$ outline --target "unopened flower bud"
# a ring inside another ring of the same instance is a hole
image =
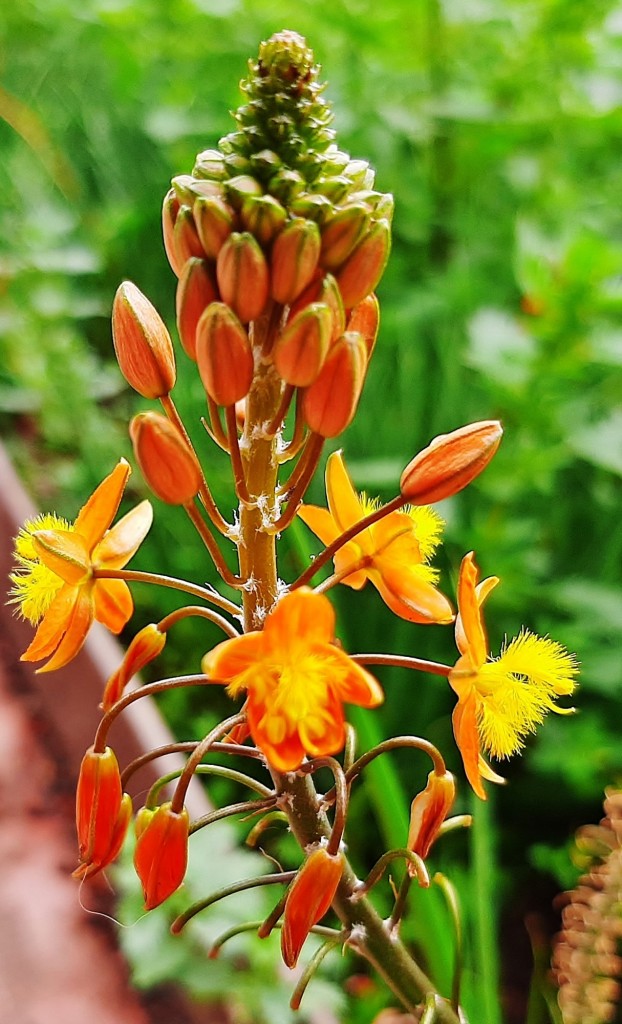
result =
[[[270,193],[276,197],[283,203],[289,207],[294,200],[305,188],[305,179],[299,172],[290,168],[282,168],[270,179],[268,189]]]
[[[351,180],[343,175],[336,175],[318,178],[314,183],[314,188],[321,194],[328,198],[331,203],[339,203],[346,195],[350,191],[352,184]]]
[[[480,421],[462,427],[448,434],[440,435],[432,440],[426,448],[415,456],[402,473],[400,481],[400,492],[404,498],[416,505],[425,505],[442,500],[459,492],[484,470],[497,450],[503,431],[500,421]]]
[[[311,303],[301,310],[294,318],[289,321],[278,338],[273,350],[273,360],[278,373],[286,383],[300,387],[307,387],[317,378],[328,351],[331,336],[333,319],[332,313],[328,305],[321,303]]]
[[[358,331],[363,337],[367,350],[368,362],[372,355],[377,338],[379,326],[380,308],[376,295],[372,293],[359,303],[352,311],[348,320],[347,331]]]
[[[226,181],[225,186],[227,197],[236,210],[240,210],[245,200],[249,196],[262,196],[262,187],[255,178],[247,174],[239,174]]]
[[[295,967],[305,941],[311,930],[328,912],[335,896],[343,871],[343,854],[330,855],[324,847],[318,847],[308,856],[291,885],[286,900],[281,938],[281,946],[283,961],[291,970]]]
[[[346,309],[354,307],[376,288],[387,262],[390,249],[390,227],[385,219],[375,222],[335,275]]]
[[[323,224],[321,232],[322,239],[320,261],[323,267],[329,270],[334,270],[342,265],[366,232],[369,226],[370,218],[369,210],[362,204],[351,204],[339,210]]]
[[[268,195],[256,196],[252,195],[246,198],[243,202],[240,214],[240,218],[244,227],[256,238],[260,245],[268,246],[283,227],[287,217],[285,209],[274,197]]]
[[[174,177],[171,181],[171,185],[176,195],[180,205],[192,206],[196,197],[194,190],[195,180],[193,176],[186,174],[181,174]]]
[[[436,839],[440,828],[452,807],[455,797],[455,780],[453,775],[447,771],[441,775],[433,771],[429,774],[426,788],[413,799],[411,807],[407,848],[425,860],[431,847]],[[416,873],[415,864],[408,863],[408,872],[413,878]]]
[[[189,816],[185,808],[179,813],[173,812],[171,803],[167,802],[158,807],[148,818],[141,818],[134,856],[134,866],[143,887],[146,910],[151,910],[166,900],[182,884],[186,871],[189,828]]]
[[[354,159],[349,162],[343,171],[343,173],[351,182],[353,186],[362,189],[372,189],[375,178],[375,173],[366,160]]]
[[[316,222],[321,225],[327,217],[334,209],[333,205],[327,197],[317,194],[302,193],[288,205],[293,216],[305,218]]]
[[[188,259],[193,257],[204,258],[205,254],[199,238],[191,208],[182,204],[179,210],[175,223],[173,239],[176,263],[179,269],[178,276]]]
[[[346,326],[345,312],[340,292],[334,277],[330,273],[323,276],[318,270],[310,283],[290,306],[288,321],[292,320],[299,312],[312,303],[318,302],[328,305],[332,314],[332,328],[330,342],[331,344],[344,333]]]
[[[191,359],[196,360],[196,328],[201,315],[210,303],[218,300],[219,296],[213,267],[206,261],[194,257],[187,261],[179,279],[176,295],[176,308],[178,332],[185,351]]]
[[[303,409],[305,420],[311,430],[326,438],[334,437],[341,433],[350,423],[354,417],[364,382],[367,359],[367,350],[362,336],[356,332],[346,332],[330,349],[323,366],[317,378],[304,394]]]
[[[119,852],[124,839],[131,814],[131,798],[122,792],[118,762],[112,749],[107,747],[101,752],[90,747],[83,758],[79,775],[76,797],[76,824],[78,837],[80,865],[74,873],[75,877],[85,878],[90,877],[111,863]]]
[[[210,149],[202,152],[197,155],[193,172],[195,177],[218,181],[223,181],[227,176],[224,160],[223,156],[219,150]]]
[[[253,351],[245,328],[230,308],[223,302],[213,302],[205,311],[198,322],[196,336],[197,340],[196,355],[199,371],[204,388],[216,403],[223,406],[232,405],[246,396],[251,386],[254,370]]]
[[[180,208],[180,203],[172,187],[164,198],[162,212],[162,220],[163,238],[166,254],[173,271],[177,277],[182,269],[182,265],[178,258],[174,240],[174,230],[175,224]]]
[[[138,393],[147,398],[158,398],[169,394],[175,383],[176,373],[173,345],[167,329],[155,308],[132,282],[124,282],[118,289],[114,300],[112,314],[112,327],[114,348],[121,371],[128,382]]]
[[[216,270],[218,284],[223,302],[229,305],[241,322],[246,323],[257,318],[262,313],[268,298],[268,266],[264,255],[255,238],[248,232],[231,234],[221,249],[218,257]]]
[[[120,666],[107,680],[100,706],[104,712],[108,711],[121,696],[129,680],[160,654],[166,643],[166,633],[161,632],[156,625],[152,623],[146,626],[138,632],[131,642]]]
[[[284,304],[293,302],[310,282],[318,263],[321,245],[320,233],[318,227],[313,221],[297,218],[289,223],[277,237],[274,242],[271,257],[271,294],[277,302]]]
[[[233,213],[224,200],[214,196],[200,196],[194,201],[193,214],[197,232],[203,249],[208,258],[216,259],[224,243],[233,230]]]
[[[135,454],[145,480],[155,495],[169,504],[178,505],[189,503],[197,494],[202,484],[202,472],[195,454],[177,428],[164,415],[149,411],[135,415],[130,424],[130,432]]]

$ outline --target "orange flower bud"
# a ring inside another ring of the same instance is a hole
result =
[[[254,370],[253,351],[245,329],[234,313],[224,302],[214,302],[205,310],[198,323],[196,334],[197,341],[196,355],[199,371],[204,388],[213,400],[221,406],[232,405],[246,396],[251,386]]]
[[[218,256],[216,269],[218,285],[224,303],[228,304],[242,323],[247,323],[257,318],[262,313],[268,298],[268,266],[264,255],[255,238],[248,232],[232,233],[222,247]]]
[[[196,328],[201,315],[210,303],[218,300],[219,296],[212,267],[204,259],[190,258],[185,265],[179,279],[176,295],[176,308],[178,332],[185,351],[191,359],[196,360]]]
[[[329,854],[324,847],[319,847],[309,855],[294,879],[288,893],[284,913],[283,927],[281,933],[281,946],[283,961],[291,970],[295,967],[304,943],[310,931],[328,912],[335,896],[343,871],[343,858],[341,854],[335,855]]]
[[[400,491],[403,497],[414,504],[425,505],[442,500],[459,492],[480,474],[493,457],[499,445],[503,431],[501,423],[493,420],[476,422],[434,438],[426,448],[414,457],[402,473],[400,481]]]
[[[134,866],[143,887],[146,910],[151,910],[166,900],[182,883],[186,872],[189,828],[189,816],[185,808],[179,813],[173,812],[170,801],[158,807],[148,818],[144,815],[140,816],[139,829],[134,856]]]
[[[173,241],[176,264],[178,268],[177,277],[190,257],[205,258],[205,253],[199,238],[191,208],[182,204],[179,210],[175,223],[173,235]]]
[[[174,189],[171,188],[165,197],[162,210],[162,219],[163,239],[166,253],[170,266],[177,277],[183,267],[177,256],[174,239],[174,230],[175,224],[180,207],[179,201],[175,193]]]
[[[346,332],[330,349],[323,366],[317,378],[304,394],[303,411],[305,419],[311,430],[327,438],[337,436],[348,426],[354,417],[364,382],[367,359],[367,350],[362,336],[357,332]]]
[[[376,295],[372,293],[355,306],[350,315],[347,326],[347,331],[358,331],[362,336],[366,345],[368,362],[371,357],[376,343],[379,328],[380,308]]]
[[[233,213],[224,201],[214,196],[201,196],[194,201],[193,211],[194,219],[199,239],[206,254],[209,258],[216,259],[224,243],[233,230]]]
[[[320,302],[329,306],[333,315],[332,321],[331,344],[344,333],[346,327],[345,312],[341,296],[335,279],[330,273],[323,276],[317,271],[313,279],[290,306],[288,322],[292,320],[299,312],[311,303]]]
[[[384,219],[375,222],[371,228],[342,265],[336,274],[336,278],[346,309],[354,307],[375,289],[382,275],[388,259],[391,239],[389,223]]]
[[[179,431],[161,414],[149,411],[135,415],[130,424],[130,433],[136,457],[146,482],[156,496],[169,504],[178,505],[189,503],[196,495],[202,484],[202,472],[195,454]]]
[[[297,217],[287,225],[274,241],[271,257],[271,294],[276,301],[283,304],[291,303],[296,299],[311,280],[318,263],[321,245],[319,229],[314,222]]]
[[[117,855],[123,842],[131,814],[131,798],[122,792],[118,762],[112,749],[107,746],[103,752],[97,752],[91,746],[83,758],[79,775],[76,798],[76,822],[79,846],[80,864],[73,875],[83,878],[90,877],[108,865]]]
[[[249,196],[243,202],[240,215],[244,227],[255,236],[260,245],[266,246],[270,244],[278,233],[284,226],[287,216],[285,209],[275,198],[269,195],[263,196]]]
[[[329,270],[334,270],[341,266],[368,229],[370,221],[370,213],[364,204],[352,204],[339,210],[323,224],[321,232],[321,250],[320,261],[323,267]]]
[[[273,352],[273,358],[276,369],[286,383],[301,387],[309,386],[317,377],[328,351],[333,321],[332,313],[328,305],[321,303],[312,303],[298,313],[293,319],[289,321],[277,340]]]
[[[413,799],[411,807],[407,848],[417,854],[424,860],[437,837],[440,827],[453,805],[456,790],[454,776],[449,772],[440,775],[433,771],[429,774],[426,788]],[[409,862],[408,867],[409,874],[414,877],[416,873],[415,865]]]
[[[115,296],[112,313],[112,329],[115,352],[121,371],[128,382],[138,393],[147,398],[158,398],[169,394],[176,381],[176,372],[173,345],[167,329],[155,308],[133,283],[126,281],[118,289]]]
[[[155,624],[149,624],[138,632],[131,642],[120,666],[109,678],[106,684],[101,704],[101,708],[106,712],[120,698],[127,684],[134,675],[159,655],[166,643],[166,634],[161,632]]]

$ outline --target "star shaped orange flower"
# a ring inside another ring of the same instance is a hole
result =
[[[285,595],[266,618],[264,628],[221,643],[203,658],[202,668],[206,676],[215,682],[227,683],[230,696],[236,697],[245,690],[248,696],[246,708],[251,736],[273,767],[282,772],[297,770],[306,754],[313,757],[336,753],[343,748],[345,740],[343,702],[370,708],[379,705],[383,699],[383,692],[377,680],[353,661],[335,643],[335,613],[328,598],[302,587]]]
[[[453,610],[449,601],[435,586],[439,573],[428,563],[439,542],[443,522],[434,510],[425,505],[389,512],[385,517],[363,530],[339,549],[334,556],[335,573],[343,578],[339,581],[354,589],[361,589],[369,580],[374,585],[389,608],[401,618],[418,623],[448,623],[453,621]],[[357,494],[348,475],[340,451],[329,455],[326,468],[326,486],[328,509],[304,504],[297,514],[325,545],[329,545],[348,529],[368,515],[375,507],[373,502]]]
[[[117,512],[131,469],[123,458],[90,497],[73,525],[53,515],[37,517],[22,528],[16,540],[16,570],[12,575],[12,598],[27,619],[38,626],[34,639],[22,656],[25,661],[50,660],[38,671],[50,671],[66,665],[81,649],[94,619],[104,624],[114,633],[119,633],[133,613],[133,602],[127,583],[120,579],[99,579],[94,576],[95,569],[122,569],[138,548],[152,524],[152,509],[148,500],[141,503],[109,529]]]

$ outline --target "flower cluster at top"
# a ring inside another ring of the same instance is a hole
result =
[[[111,322],[117,359],[127,381],[142,397],[160,401],[162,411],[141,412],[129,424],[135,459],[154,497],[183,509],[196,531],[198,546],[235,597],[198,584],[125,568],[151,526],[152,508],[145,500],[113,524],[131,469],[121,459],[71,523],[46,515],[26,524],[17,539],[12,598],[38,630],[22,658],[56,670],[78,655],[95,618],[117,634],[133,614],[128,580],[174,587],[199,600],[140,630],[105,688],[101,726],[83,761],[78,788],[79,878],[91,877],[117,857],[133,813],[126,787],[135,767],[121,771],[106,737],[115,718],[129,703],[170,686],[223,684],[240,709],[196,743],[179,774],[172,800],[160,802],[157,786],[136,816],[136,864],[148,909],[164,901],[183,882],[191,823],[184,799],[191,777],[211,770],[210,751],[258,759],[267,768],[269,787],[236,772],[261,799],[247,802],[249,813],[284,811],[305,855],[301,869],[278,877],[289,889],[259,934],[266,936],[283,914],[282,947],[285,963],[294,966],[307,935],[333,906],[342,922],[341,942],[349,941],[356,926],[370,928],[363,891],[344,858],[342,839],[350,788],[381,746],[355,759],[346,705],[376,708],[386,696],[370,666],[396,665],[444,678],[457,696],[452,730],[474,793],[485,800],[484,781],[500,781],[485,757],[506,758],[520,750],[528,734],[575,688],[576,660],[554,641],[523,631],[494,659],[490,654],[481,607],[498,580],[479,581],[473,552],[463,558],[457,586],[457,610],[439,587],[440,573],[432,563],[444,524],[432,505],[459,492],[487,467],[501,441],[502,427],[494,419],[468,424],[432,440],[403,470],[397,495],[385,505],[356,493],[339,450],[326,461],[327,508],[303,502],[326,442],[345,431],[356,411],[378,332],[379,306],[374,293],[389,255],[392,197],[375,191],[372,168],[337,149],[311,52],[300,37],[284,31],[263,44],[246,83],[235,132],[198,157],[193,174],[175,177],[163,205],[164,244],[177,283],[177,328],[183,349],[197,369],[205,391],[207,436],[228,454],[239,511],[230,523],[211,494],[203,453],[195,449],[171,395],[178,373],[171,335],[150,301],[129,281],[119,287]],[[346,654],[337,638],[336,614],[327,594],[339,583],[358,591],[370,582],[393,613],[416,626],[455,624],[456,662],[447,665],[387,654]],[[434,764],[426,785],[414,798],[403,852],[409,877],[427,885],[425,860],[452,806],[456,786],[438,750],[425,740],[406,735],[393,743],[425,749]],[[190,614],[218,624],[227,638],[203,656],[200,673],[127,691],[130,680],[160,654],[177,622]],[[278,579],[277,538],[298,516],[324,545],[314,561],[289,585]],[[327,766],[336,782],[321,807],[301,782]],[[393,942],[401,911],[395,912],[386,940]],[[232,569],[224,545],[235,548],[236,566]],[[332,562],[334,569],[319,582],[315,577]]]

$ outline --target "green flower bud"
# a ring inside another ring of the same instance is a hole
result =
[[[227,176],[223,154],[217,150],[210,149],[202,152],[197,155],[193,173],[196,177],[218,181],[223,181]]]

